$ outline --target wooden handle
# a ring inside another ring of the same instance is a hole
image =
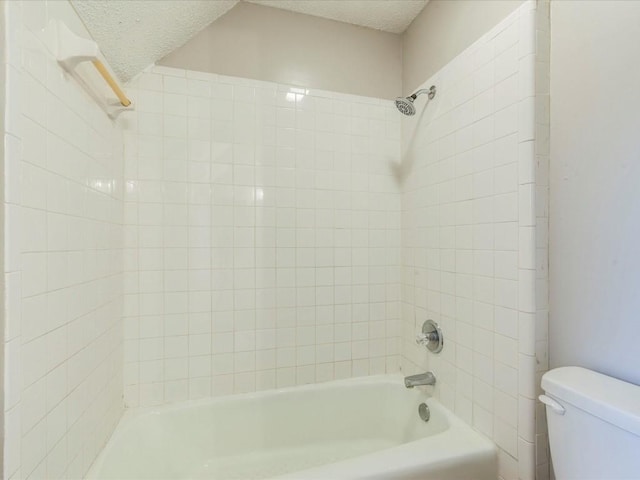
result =
[[[113,78],[102,62],[98,60],[91,61],[95,67],[113,91],[123,106],[127,107],[131,105],[131,101],[127,98],[124,92]]]

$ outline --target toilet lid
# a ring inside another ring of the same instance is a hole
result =
[[[549,371],[543,375],[541,385],[545,392],[556,399],[570,404],[584,411],[631,433],[640,436],[640,386],[636,385],[580,367],[561,367]]]

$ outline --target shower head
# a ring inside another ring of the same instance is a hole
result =
[[[416,114],[416,109],[414,105],[414,101],[418,96],[427,92],[429,100],[434,99],[436,92],[436,86],[432,86],[428,89],[421,89],[416,92],[408,97],[399,97],[395,99],[395,104],[397,109],[403,114],[407,116],[412,116]]]
[[[413,104],[413,97],[397,97],[395,101],[396,108],[403,114],[408,116],[412,116],[415,114],[416,110]]]

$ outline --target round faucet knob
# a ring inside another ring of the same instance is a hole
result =
[[[437,333],[433,332],[425,334],[426,333],[421,333],[416,336],[416,343],[419,345],[425,345],[429,343],[430,342],[438,342],[438,337]]]
[[[442,350],[443,344],[443,339],[442,332],[438,324],[431,320],[424,321],[421,334],[420,332],[416,337],[416,344],[426,346],[432,353],[438,353]]]

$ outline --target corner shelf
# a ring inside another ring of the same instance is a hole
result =
[[[59,65],[82,86],[111,119],[115,119],[122,112],[132,110],[134,107],[120,86],[108,65],[102,60],[103,56],[96,42],[79,36],[74,33],[62,22],[58,20],[51,20],[48,27],[49,43],[53,48],[53,53]],[[89,74],[88,70],[80,66],[90,61],[99,75]],[[112,95],[105,92],[104,83],[101,87],[97,84],[104,81]]]

